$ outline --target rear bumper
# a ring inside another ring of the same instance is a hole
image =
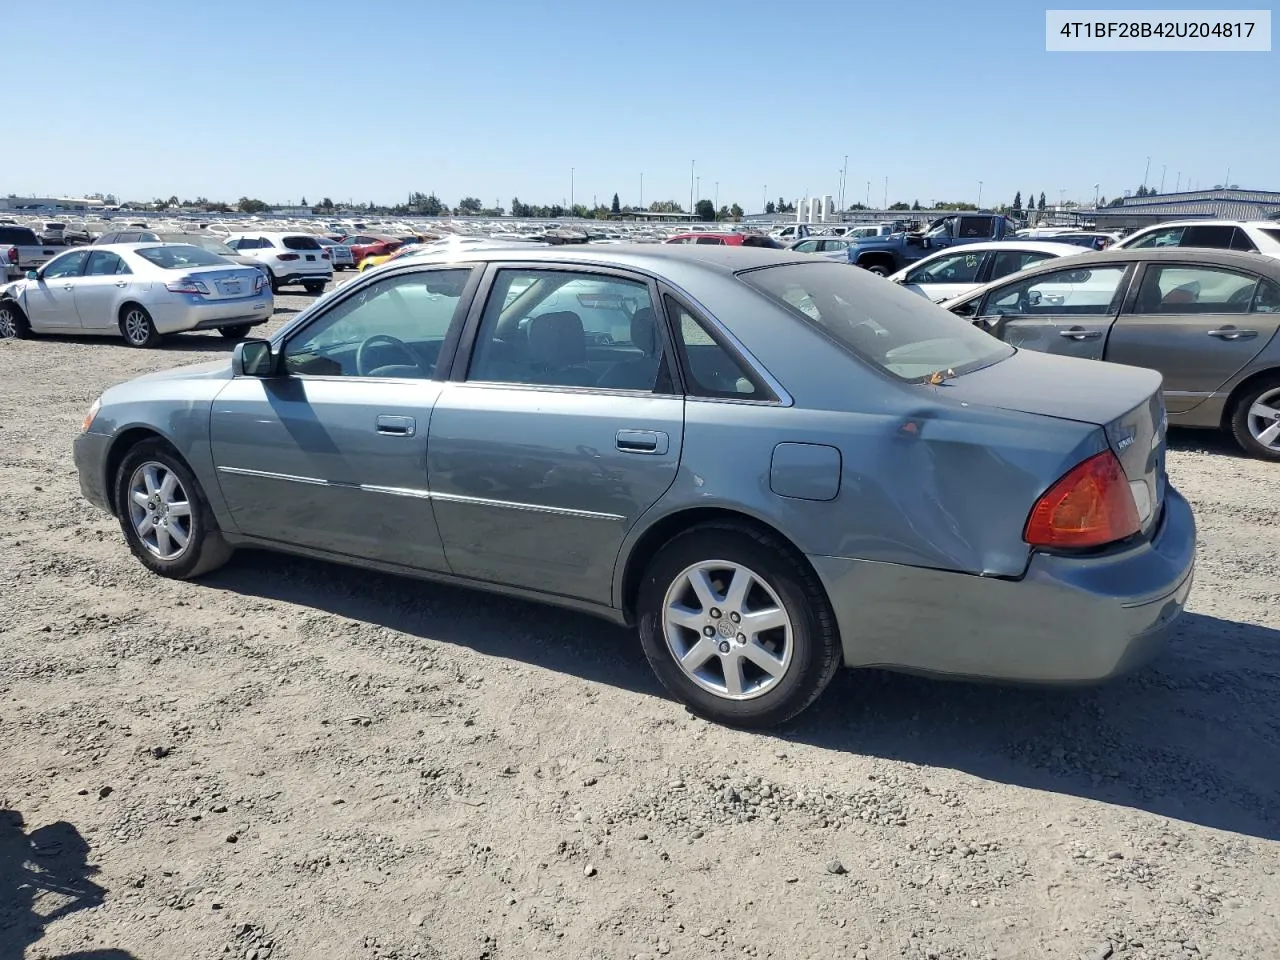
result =
[[[876,666],[986,679],[1036,683],[1084,683],[1102,681],[1139,667],[1159,653],[1192,588],[1197,526],[1189,506],[1179,493],[1169,486],[1160,529],[1153,541],[1110,556],[1087,558],[1034,554],[1024,578],[1016,581],[897,565],[828,557],[810,557],[830,596],[841,632],[845,663],[849,666]]]
[[[277,284],[299,283],[305,281],[331,280],[332,276],[332,265],[327,261],[322,264],[301,266],[295,267],[283,272],[272,267]]]
[[[259,296],[217,301],[204,301],[195,295],[187,295],[180,301],[150,308],[157,331],[162,334],[169,334],[195,330],[215,329],[220,327],[262,323],[270,319],[274,310],[274,299],[268,288]]]

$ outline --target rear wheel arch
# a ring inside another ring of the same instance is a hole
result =
[[[1223,407],[1220,427],[1225,430],[1230,430],[1233,416],[1237,405],[1243,397],[1266,381],[1280,381],[1280,366],[1261,370],[1247,377],[1234,387],[1228,397]]]
[[[640,585],[646,571],[661,549],[674,537],[692,528],[720,524],[733,526],[753,534],[777,542],[794,554],[796,560],[816,576],[811,564],[796,544],[772,525],[749,514],[729,507],[698,507],[679,511],[657,520],[642,533],[626,556],[621,579],[621,608],[628,624],[634,623]]]
[[[873,252],[860,255],[856,261],[856,265],[865,269],[876,267],[884,269],[889,273],[896,272],[899,268],[894,258],[890,254]]]

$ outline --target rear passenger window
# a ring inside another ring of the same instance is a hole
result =
[[[1265,279],[1260,282],[1253,301],[1251,312],[1258,313],[1280,313],[1280,285]]]
[[[1233,234],[1230,249],[1245,252],[1257,252],[1258,248],[1253,242],[1245,231],[1236,226],[1233,230]]]
[[[256,247],[260,249],[269,248],[273,248],[275,245],[271,239],[264,237],[259,237],[256,241]]]
[[[308,250],[312,251],[320,249],[320,245],[316,238],[304,236],[285,236],[282,241],[284,247],[293,250]]]
[[[716,237],[699,237],[696,241],[697,244],[719,245],[723,245],[723,239]]]
[[[1206,225],[1204,226],[1189,226],[1183,235],[1180,246],[1185,247],[1227,249],[1231,248],[1236,227],[1220,225]]]
[[[1155,315],[1218,314],[1242,314],[1249,311],[1258,281],[1256,277],[1216,268],[1149,264],[1139,290],[1134,313]]]
[[[562,271],[531,271],[510,269],[499,272],[482,320],[468,379],[488,382],[673,393],[672,380],[658,320],[648,284],[613,276]]]
[[[664,300],[675,332],[677,345],[687,376],[687,391],[689,395],[700,397],[767,401],[776,399],[758,376],[724,345],[699,318],[668,294]]]

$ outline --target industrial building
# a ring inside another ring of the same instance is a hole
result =
[[[1210,219],[1263,220],[1280,216],[1280,192],[1223,188],[1126,197],[1119,206],[1101,208],[1097,211],[1077,209],[1071,212],[1076,219],[1092,219],[1099,230],[1131,229],[1176,219]]]

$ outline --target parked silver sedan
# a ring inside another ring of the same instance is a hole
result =
[[[0,287],[0,339],[44,333],[121,335],[133,347],[155,347],[164,335],[195,330],[216,329],[234,340],[247,336],[253,326],[270,320],[274,303],[269,283],[260,269],[239,266],[216,254],[190,244],[130,243],[76,248],[58,256],[20,280]]]
[[[637,627],[649,661],[669,691],[700,715],[727,723],[768,726],[793,716],[817,698],[841,663],[1020,681],[1101,681],[1152,657],[1185,603],[1192,581],[1196,529],[1189,506],[1166,479],[1160,377],[1150,371],[1015,350],[894,284],[802,253],[722,246],[588,245],[539,249],[467,249],[390,264],[330,294],[270,338],[238,344],[231,359],[142,378],[108,390],[91,408],[74,449],[84,495],[118,517],[133,554],[163,577],[198,577],[224,564],[238,545],[277,549],[565,605]]]

